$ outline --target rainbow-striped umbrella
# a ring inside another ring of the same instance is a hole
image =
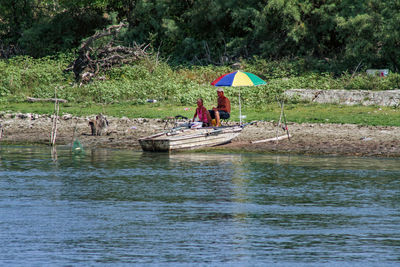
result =
[[[235,71],[221,76],[212,82],[211,85],[216,86],[229,86],[233,87],[248,86],[255,86],[268,84],[266,82],[254,74],[246,72],[239,71]],[[241,105],[240,96],[240,87],[239,90],[239,110],[240,126],[242,123]]]
[[[233,87],[242,86],[253,86],[264,85],[267,83],[266,82],[254,74],[246,72],[239,71],[235,71],[221,76],[212,82],[211,85],[218,86],[235,86]]]

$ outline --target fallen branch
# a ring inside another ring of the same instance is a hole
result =
[[[260,143],[264,142],[277,141],[286,139],[292,137],[291,135],[282,135],[284,136],[275,137],[267,139],[254,141],[250,142],[254,144],[255,143]]]
[[[68,101],[64,99],[52,98],[38,98],[28,97],[27,100],[29,102],[54,102],[63,103],[67,103]]]

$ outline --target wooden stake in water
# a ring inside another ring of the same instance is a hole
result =
[[[53,117],[52,128],[51,135],[51,139],[50,141],[52,146],[55,146],[57,130],[57,122],[59,114],[59,103],[57,99],[57,87],[55,87],[55,104]]]
[[[56,148],[54,145],[51,150],[51,153],[52,159],[55,163],[56,162],[58,158]]]
[[[74,126],[71,142],[71,148],[70,150],[72,153],[73,143],[75,139],[75,135],[77,127],[78,119],[77,117],[76,119],[75,128]]]

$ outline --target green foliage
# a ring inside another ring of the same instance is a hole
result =
[[[150,57],[134,64],[113,68],[99,75],[103,79],[79,86],[73,82],[73,73],[64,73],[63,71],[73,59],[72,55],[59,54],[59,56],[36,59],[29,57],[16,57],[8,61],[0,60],[0,97],[7,98],[12,96],[22,100],[28,97],[48,98],[54,96],[56,89],[58,97],[79,103],[101,103],[105,104],[126,102],[140,104],[146,103],[147,99],[155,99],[159,102],[177,105],[190,105],[196,103],[196,98],[203,98],[206,105],[213,107],[216,103],[216,88],[209,84],[221,75],[233,71],[227,66],[198,66],[173,68],[163,61]],[[386,77],[371,76],[364,73],[355,75],[345,73],[339,76],[329,73],[320,73],[311,71],[301,72],[306,64],[302,61],[268,61],[255,58],[253,61],[242,61],[244,70],[254,73],[267,81],[267,85],[254,87],[227,87],[224,92],[230,99],[233,105],[238,105],[239,92],[243,106],[259,107],[283,98],[283,92],[288,89],[308,88],[313,89],[342,89],[383,90],[398,89],[400,84],[400,75],[396,73],[391,73]]]
[[[389,74],[388,77],[384,77],[374,76],[364,74],[362,75],[358,75],[351,79],[348,79],[348,81],[345,87],[345,89],[362,90],[390,90],[397,89],[399,88],[398,83],[399,75],[397,74]]]
[[[22,31],[30,27],[34,19],[34,15],[33,7],[36,1],[32,0],[0,0],[0,41],[7,43],[15,43],[21,35]]]
[[[319,105],[321,104],[285,104],[285,113],[289,122],[306,123],[348,123],[366,125],[400,126],[400,109],[385,107],[363,106]],[[124,103],[102,104],[102,105],[90,103],[74,103],[60,104],[60,114],[72,114],[78,116],[91,116],[95,114],[102,113],[107,116],[137,118],[164,118],[168,116],[174,116],[179,114],[187,117],[192,118],[196,107],[194,103],[187,105],[172,105],[164,103],[150,103],[140,104],[129,102]],[[246,122],[257,120],[272,121],[278,122],[280,114],[280,107],[276,102],[256,107],[247,105],[242,107],[242,114],[246,116]],[[0,110],[26,113],[53,114],[54,110],[54,103],[36,103],[6,102],[0,101]],[[239,111],[237,106],[233,106],[231,117],[231,121],[238,121]],[[214,103],[206,103],[207,108]],[[318,127],[325,127],[321,125]]]
[[[68,57],[64,56],[61,56],[56,60],[50,58],[34,59],[30,57],[16,57],[8,61],[2,60],[0,62],[0,95],[3,96],[15,95],[37,97],[43,97],[54,96],[54,89],[55,87],[64,85],[69,80],[67,76],[64,75],[62,71],[66,66]]]
[[[142,0],[129,1],[122,0],[0,0],[0,57],[7,58],[16,54],[23,54],[35,57],[53,55],[61,51],[70,51],[77,48],[81,41],[104,27],[109,23],[117,23],[123,20],[128,22],[129,28],[125,31],[121,31],[119,38],[126,45],[149,43],[155,53],[177,65],[186,63],[206,66],[210,64],[221,66],[244,60],[258,59],[285,61],[290,58],[300,61],[292,71],[287,67],[279,74],[278,70],[266,78],[270,79],[285,75],[314,71],[333,73],[336,77],[344,72],[352,72],[358,65],[362,68],[389,68],[394,72],[398,72],[400,65],[400,51],[399,47],[400,31],[400,3],[396,0],[381,1],[377,0],[355,1],[274,0],[268,1],[246,0],[215,0],[181,1],[159,0],[154,1]]]
[[[24,31],[24,32],[18,43],[25,52],[34,57],[42,57],[47,55],[51,55],[55,53],[68,51],[75,47],[78,47],[82,39],[87,36],[93,34],[95,29],[106,25],[107,21],[98,11],[89,9],[84,11],[69,12],[61,13],[50,19],[45,19],[36,23],[30,28]]]
[[[354,64],[354,62],[360,62],[366,67],[380,68],[387,67],[398,72],[399,66],[399,53],[398,44],[394,45],[394,40],[398,40],[400,35],[400,19],[398,12],[400,5],[399,1],[386,1],[368,0],[354,13],[349,16],[345,14],[337,16],[336,21],[338,28],[338,38],[345,44],[343,52],[343,59],[349,64]]]

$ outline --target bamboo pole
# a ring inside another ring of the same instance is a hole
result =
[[[71,146],[70,151],[71,153],[73,148],[73,144],[75,137],[76,130],[77,128],[78,118],[76,118],[75,126],[74,126],[71,142]]]
[[[284,112],[284,109],[282,108],[283,115],[285,127],[286,134],[287,133],[288,139],[290,142],[290,137],[289,130],[287,124],[286,116]]]
[[[53,138],[54,137],[52,145],[55,146],[56,139],[57,133],[57,129],[58,125],[57,123],[59,115],[59,102],[57,102],[57,109],[55,119],[55,125],[54,134]]]
[[[51,150],[52,161],[53,160],[55,162],[58,160],[57,151],[55,146],[53,146]]]
[[[50,142],[52,146],[55,146],[57,130],[57,122],[59,114],[59,103],[57,100],[57,87],[55,87],[55,98],[54,104],[55,102],[54,110],[52,126],[51,134],[51,138]]]
[[[278,138],[278,132],[281,124],[282,118],[283,112],[282,114],[283,108],[282,104],[278,99],[278,103],[279,103],[281,107],[281,111],[279,121],[277,125],[276,132],[276,141],[277,143],[279,139]]]

